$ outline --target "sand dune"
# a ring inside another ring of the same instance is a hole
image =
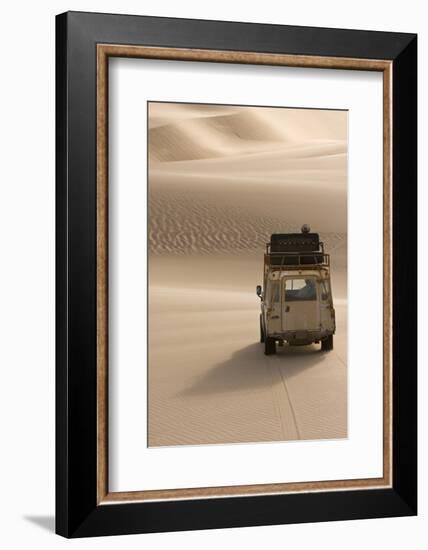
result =
[[[275,129],[275,136],[282,135],[287,136],[294,141],[303,141],[337,139],[346,140],[347,132],[347,121],[344,112],[339,111],[265,107],[247,107],[223,105],[176,103],[169,103],[149,102],[149,128],[197,119],[223,117],[229,115],[239,115],[241,121],[255,117],[261,125]],[[271,141],[271,136],[267,134],[267,139]]]
[[[195,118],[214,117],[221,115],[233,114],[240,111],[233,106],[223,105],[193,104],[154,102],[150,102],[148,106],[148,124],[150,129],[156,127],[175,123],[181,120],[187,120]]]
[[[346,114],[341,112],[267,108],[150,103],[149,119],[149,445],[169,445],[334,438],[346,436],[346,272],[347,256],[346,173],[347,169]],[[303,222],[319,232],[332,259],[332,278],[338,324],[334,351],[323,355],[315,346],[298,349],[282,347],[276,357],[265,357],[258,341],[259,303],[254,291],[256,284],[261,283],[264,247],[272,232],[298,232]]]
[[[260,123],[259,116],[256,111],[252,113],[242,113],[195,118],[159,126],[150,129],[150,139],[151,143],[150,156],[151,160],[165,162],[191,160],[247,154],[252,152],[269,151],[280,147],[286,136],[277,131],[275,127]]]
[[[150,212],[150,247],[154,253],[185,251],[207,250],[214,244],[222,249],[255,247],[264,243],[269,232],[298,230],[302,223],[308,223],[317,231],[324,233],[346,234],[346,183],[347,159],[346,132],[338,133],[333,140],[329,125],[322,139],[318,118],[325,118],[325,112],[316,113],[315,121],[309,130],[305,124],[310,113],[305,113],[299,127],[284,125],[280,131],[271,130],[281,117],[282,110],[271,109],[237,113],[197,117],[193,106],[188,120],[183,120],[182,110],[175,106],[181,113],[181,119],[152,129],[149,135],[151,156],[149,186]],[[286,120],[296,116],[293,109]]]
[[[329,146],[328,141],[332,141],[333,149],[339,147],[339,151],[343,153],[346,146],[344,128],[339,128],[343,138],[338,141],[338,125],[343,124],[342,117],[336,117],[339,122],[329,119],[329,126],[325,125],[326,114],[322,111],[298,111],[296,120],[296,110],[247,108],[241,109],[237,107],[207,106],[151,103],[149,107],[150,158],[151,162],[166,162],[189,161],[217,158],[225,158],[282,149],[281,158],[287,154],[284,146],[289,144],[293,158],[300,143],[310,151],[312,143],[316,146]]]

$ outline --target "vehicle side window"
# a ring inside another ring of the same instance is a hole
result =
[[[317,299],[317,294],[316,283],[314,279],[287,279],[285,282],[285,301],[291,302],[292,301],[313,301]]]

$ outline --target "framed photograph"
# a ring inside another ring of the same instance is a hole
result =
[[[56,16],[57,219],[56,530],[61,536],[74,537],[415,515],[417,511],[416,246],[416,145],[417,35],[410,34],[70,12]]]

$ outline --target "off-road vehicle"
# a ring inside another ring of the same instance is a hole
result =
[[[320,242],[318,233],[311,233],[308,225],[303,225],[301,233],[272,234],[264,255],[263,289],[259,284],[255,290],[261,301],[260,328],[260,341],[264,343],[266,356],[276,353],[276,342],[281,346],[286,342],[290,345],[307,345],[321,342],[322,351],[329,351],[333,349],[333,335],[335,331],[335,314],[332,297],[330,274],[330,256],[324,252],[324,244]]]

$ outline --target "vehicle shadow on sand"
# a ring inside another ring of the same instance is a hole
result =
[[[278,376],[273,377],[272,369],[279,369],[287,378],[297,376],[304,371],[320,365],[326,361],[326,353],[321,352],[318,345],[295,347],[285,345],[277,348],[277,355],[265,356],[263,344],[253,343],[234,352],[229,359],[215,365],[194,382],[191,386],[177,394],[182,397],[208,395],[227,392],[241,392],[245,390],[268,388],[278,382]]]

